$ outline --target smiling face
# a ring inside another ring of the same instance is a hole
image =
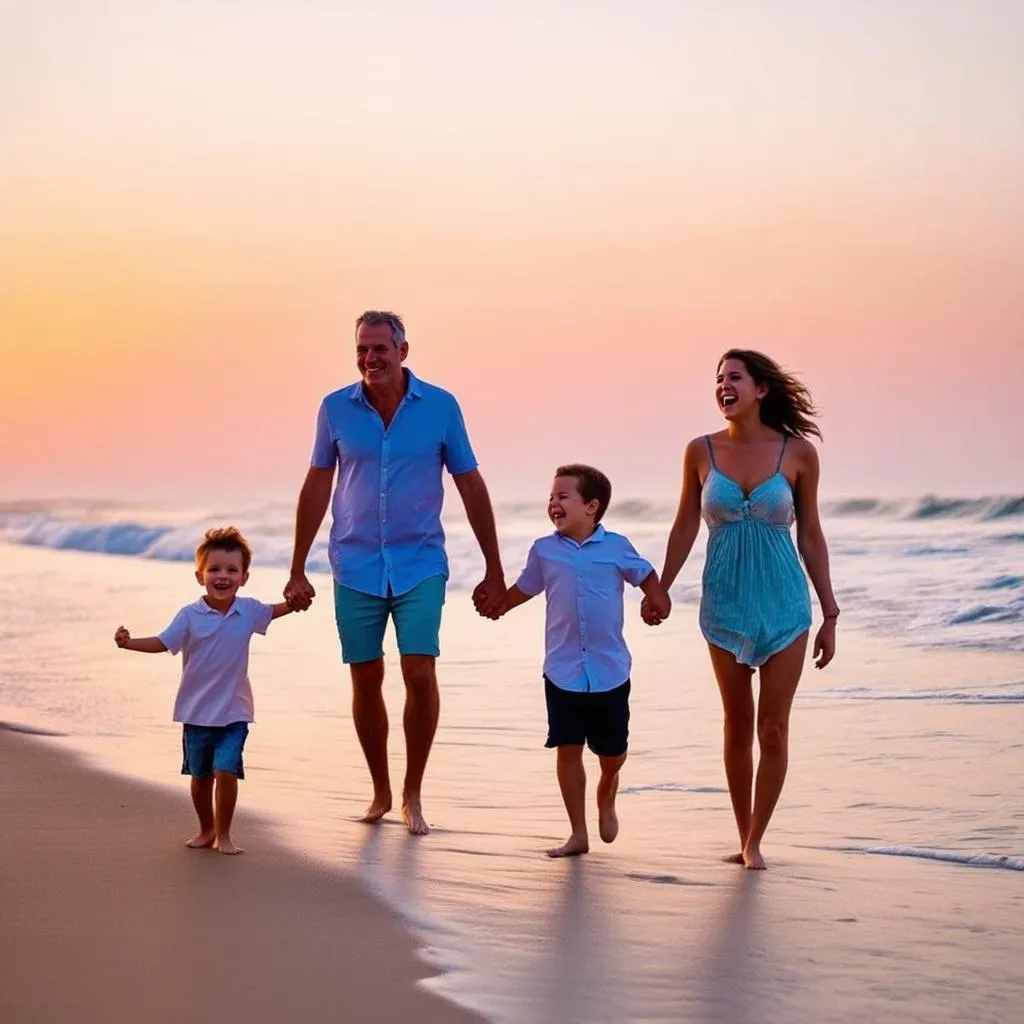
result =
[[[365,386],[372,389],[382,389],[401,388],[403,377],[402,364],[408,354],[408,343],[404,341],[399,345],[395,344],[391,327],[388,323],[360,324],[356,334],[356,348],[357,366]]]
[[[595,520],[600,504],[598,500],[584,501],[579,490],[579,479],[573,476],[555,476],[548,504],[548,516],[559,533],[579,540],[590,535],[595,529]]]
[[[226,551],[214,548],[207,552],[205,561],[196,571],[196,579],[206,590],[206,594],[211,604],[221,607],[229,606],[234,599],[238,590],[246,583],[249,573],[243,569],[243,554],[240,550]]]
[[[759,415],[759,403],[767,392],[767,387],[756,383],[742,360],[735,358],[727,358],[719,365],[716,383],[716,397],[719,408],[727,420],[735,420],[742,419],[752,414]]]

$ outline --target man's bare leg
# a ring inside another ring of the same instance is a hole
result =
[[[435,659],[427,655],[401,655],[401,664],[406,693],[403,721],[406,742],[407,764],[402,797],[402,816],[411,834],[424,835],[430,831],[422,810],[421,793],[423,779],[439,718],[439,694],[436,676]]]
[[[766,864],[760,850],[760,844],[782,790],[788,766],[788,737],[790,712],[802,671],[807,645],[806,633],[787,648],[775,655],[761,667],[757,722],[760,753],[753,810],[747,839],[743,849],[743,863],[748,869],[763,870]]]
[[[230,829],[237,800],[238,782],[237,776],[230,772],[219,771],[215,773],[215,830],[216,836],[212,845],[214,849],[223,854],[232,855],[240,854],[245,851],[233,843],[230,834]]]
[[[185,843],[187,847],[198,849],[212,846],[216,837],[213,802],[214,780],[212,776],[205,778],[199,778],[192,776],[190,789],[192,801],[199,821],[199,833]]]
[[[557,775],[561,792],[572,830],[570,837],[562,846],[549,849],[547,855],[554,858],[585,854],[589,852],[589,841],[586,822],[585,803],[586,776],[583,761],[583,745],[567,745],[557,747]]]
[[[350,669],[353,687],[352,712],[357,735],[370,773],[373,786],[373,798],[361,821],[374,824],[392,809],[392,802],[387,749],[389,726],[382,690],[384,677],[384,660],[380,658],[373,661],[351,664]]]
[[[623,754],[616,757],[599,756],[601,775],[597,788],[597,802],[599,817],[599,833],[602,841],[612,843],[618,835],[619,827],[615,805],[615,801],[619,782],[619,772],[628,755]]]
[[[723,757],[730,797],[740,840],[740,852],[724,858],[731,863],[743,864],[743,850],[749,833],[752,809],[753,769],[753,744],[755,719],[750,667],[739,663],[731,653],[709,644],[711,658],[723,705],[724,723]]]

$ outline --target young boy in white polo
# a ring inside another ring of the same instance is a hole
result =
[[[590,851],[585,808],[584,744],[599,758],[601,774],[596,791],[601,840],[612,843],[620,831],[615,806],[620,771],[627,757],[631,656],[623,638],[623,597],[625,581],[642,589],[654,613],[648,624],[656,624],[668,616],[672,604],[652,565],[639,555],[628,539],[599,525],[611,499],[609,478],[592,466],[573,464],[557,468],[547,511],[556,531],[534,542],[519,580],[508,591],[505,612],[544,591],[546,598],[546,632],[544,676],[548,721],[547,747],[557,748],[557,776],[572,831],[564,845],[547,850],[550,857],[576,856]]]
[[[212,848],[225,855],[245,852],[231,840],[230,829],[237,798],[237,782],[244,777],[242,753],[253,716],[253,696],[248,674],[249,641],[254,633],[265,634],[271,621],[293,610],[286,602],[271,605],[236,595],[248,580],[252,554],[248,542],[235,527],[208,530],[196,551],[196,579],[205,589],[204,597],[180,610],[167,628],[157,636],[133,639],[124,625],[118,628],[113,639],[119,648],[147,653],[183,653],[182,675],[174,706],[173,721],[183,723],[183,763],[181,773],[191,776],[191,797],[199,820],[200,832],[185,844],[192,848]]]

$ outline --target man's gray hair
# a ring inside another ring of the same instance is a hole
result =
[[[369,310],[360,315],[355,322],[356,332],[362,325],[373,326],[384,324],[390,327],[393,343],[398,347],[406,341],[405,327],[401,317],[397,314],[387,311]]]

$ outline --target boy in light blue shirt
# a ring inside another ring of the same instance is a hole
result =
[[[590,851],[585,809],[586,781],[582,751],[586,744],[599,759],[601,774],[597,789],[600,837],[607,844],[615,840],[619,829],[615,806],[620,770],[627,757],[631,658],[623,636],[623,597],[625,581],[642,589],[648,603],[647,623],[656,624],[668,616],[672,604],[652,565],[640,556],[626,537],[606,530],[599,524],[610,502],[611,485],[604,473],[588,465],[572,464],[557,468],[547,510],[556,532],[534,541],[519,581],[508,591],[505,612],[544,592],[547,600],[544,676],[548,721],[547,747],[557,748],[557,774],[572,832],[565,844],[548,850],[549,857],[576,856]]]

